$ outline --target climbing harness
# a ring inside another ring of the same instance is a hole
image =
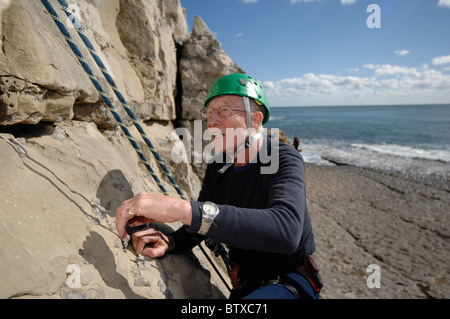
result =
[[[281,272],[268,270],[264,271],[259,268],[255,268],[247,266],[238,265],[234,265],[230,277],[233,289],[230,299],[239,299],[258,289],[275,284],[283,286],[287,289],[298,299],[309,299],[318,294],[323,286],[323,282],[319,273],[319,269],[316,264],[313,255],[309,255],[297,265],[288,270]],[[304,282],[310,289],[306,289],[297,281],[290,277],[289,273],[296,273],[304,278]]]
[[[86,60],[83,56],[64,24],[48,0],[40,0],[52,18],[85,71],[115,119],[137,153],[139,157],[162,192],[166,195],[168,194],[164,186],[156,175],[148,161],[124,123],[117,110],[111,102]],[[181,198],[187,200],[187,199],[176,182],[171,173],[159,155],[140,124],[109,73],[84,31],[82,27],[70,10],[65,0],[58,0],[61,7],[71,21],[77,32],[117,97],[136,128],[147,145],[150,149],[157,162]],[[221,256],[228,269],[230,269],[228,255],[223,246],[206,237],[205,244],[217,255]],[[222,276],[212,261],[201,246],[199,246],[201,250],[213,267],[228,289],[231,290],[227,283]],[[129,225],[128,230],[133,231]]]

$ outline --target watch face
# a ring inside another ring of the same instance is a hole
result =
[[[215,216],[217,213],[217,206],[211,203],[206,203],[203,205],[203,209],[204,213],[210,216]]]

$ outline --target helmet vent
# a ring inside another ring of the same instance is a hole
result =
[[[247,86],[248,82],[246,79],[241,78],[238,80],[241,85],[246,86]]]

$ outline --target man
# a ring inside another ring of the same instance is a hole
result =
[[[132,226],[150,222],[165,223],[179,221],[185,225],[175,232],[167,235],[153,229],[142,230],[132,235],[133,246],[136,253],[156,258],[168,253],[180,253],[187,252],[202,241],[206,234],[211,240],[229,245],[229,256],[233,267],[231,278],[234,288],[230,298],[318,298],[322,283],[312,256],[315,246],[310,219],[306,204],[306,190],[304,176],[304,163],[300,154],[291,147],[262,135],[262,125],[268,121],[270,113],[265,93],[258,81],[244,74],[231,74],[221,78],[211,87],[204,105],[204,114],[207,119],[207,124],[217,155],[208,165],[198,200],[187,201],[158,194],[142,193],[123,203],[116,211],[116,225],[121,239],[126,236],[125,224],[130,220]]]

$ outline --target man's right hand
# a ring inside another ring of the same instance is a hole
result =
[[[165,255],[169,251],[173,249],[175,245],[173,238],[162,233],[152,228],[149,228],[132,234],[132,239],[133,247],[137,256],[139,254],[153,258],[159,258]]]

